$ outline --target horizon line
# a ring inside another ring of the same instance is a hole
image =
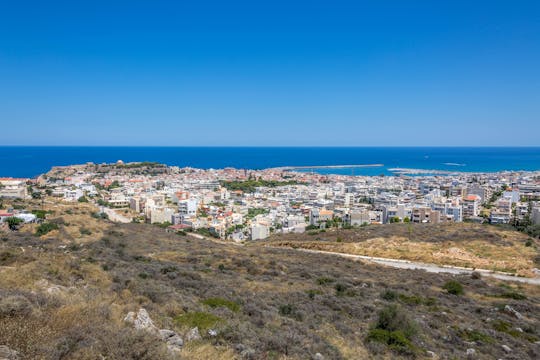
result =
[[[540,148],[540,145],[0,145],[0,147],[63,147],[82,148],[86,147],[93,148],[103,148],[107,147],[126,148]]]

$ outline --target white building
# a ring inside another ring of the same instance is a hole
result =
[[[85,194],[83,192],[81,189],[67,189],[65,190],[64,191],[64,199],[67,201],[76,201]]]
[[[26,183],[26,179],[2,178],[0,178],[0,197],[9,198],[27,198],[28,196]]]
[[[540,225],[540,206],[537,206],[532,208],[531,214],[530,218],[532,223],[536,225]]]
[[[254,240],[258,240],[267,238],[270,234],[270,230],[268,226],[261,224],[253,224],[250,229],[251,231],[251,239]]]
[[[154,207],[151,212],[150,222],[153,224],[156,223],[163,223],[168,222],[172,223],[173,221],[173,216],[175,212],[174,209],[166,207]]]
[[[198,208],[198,200],[194,198],[189,198],[191,199],[181,200],[178,203],[178,211],[181,216],[188,217],[195,216]]]

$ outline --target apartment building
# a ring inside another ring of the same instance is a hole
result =
[[[479,195],[471,194],[463,198],[462,205],[463,213],[462,213],[464,218],[470,218],[477,217],[479,214],[479,209],[481,202],[481,198]]]
[[[412,222],[417,223],[437,223],[441,222],[440,212],[436,210],[432,210],[431,208],[427,207],[416,207],[412,209]]]

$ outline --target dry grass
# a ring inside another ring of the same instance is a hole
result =
[[[64,214],[58,211],[52,216],[80,224],[95,224],[95,236],[80,239],[61,225],[57,234],[38,239],[25,229],[9,234],[0,243],[0,253],[9,252],[0,268],[0,297],[28,300],[31,312],[22,316],[26,308],[14,303],[10,313],[9,302],[1,304],[5,315],[0,315],[0,342],[20,352],[23,359],[94,359],[102,355],[110,359],[167,359],[167,350],[161,341],[131,328],[123,319],[128,311],[146,308],[157,326],[174,330],[183,336],[190,326],[174,320],[185,314],[208,314],[223,320],[215,324],[218,335],[212,338],[202,331],[203,340],[185,344],[181,356],[190,359],[240,359],[244,350],[254,359],[310,359],[319,351],[326,359],[405,358],[409,356],[367,343],[366,337],[380,310],[390,303],[401,305],[419,326],[420,336],[414,340],[420,359],[424,350],[434,351],[442,358],[463,358],[469,344],[458,336],[465,327],[485,332],[498,342],[508,344],[518,359],[537,358],[540,352],[527,338],[512,336],[515,326],[533,330],[526,335],[538,338],[540,289],[530,285],[502,285],[496,280],[426,273],[422,271],[397,271],[327,255],[301,253],[286,249],[264,248],[258,244],[242,247],[189,238],[167,233],[163,229],[143,224],[118,225],[93,219],[74,203],[81,213]],[[369,237],[361,229],[343,242],[331,241],[332,232],[314,243],[355,247],[362,242],[373,245],[374,252],[382,234],[370,231]],[[474,346],[483,358],[501,358],[506,356],[500,346],[478,344]],[[450,278],[462,282],[465,292],[461,297],[448,294],[441,288]],[[487,317],[505,322],[508,332],[497,332],[485,321]],[[501,310],[508,303],[525,317],[519,321]],[[391,301],[382,299],[380,293],[388,289],[402,295]],[[237,303],[239,307],[209,306],[207,300],[216,298],[224,304]],[[510,292],[527,295],[522,299],[503,297]],[[420,297],[434,299],[434,303],[409,301]],[[288,240],[295,243],[306,242],[308,235]],[[399,229],[385,238],[403,238]],[[415,241],[425,247],[444,244]],[[465,238],[473,236],[473,231],[467,230]],[[353,242],[353,236],[365,237]],[[514,247],[501,242],[503,248]]]
[[[525,247],[527,236],[515,231],[502,230],[494,226],[478,225],[474,224],[428,225],[413,224],[409,226],[405,224],[390,224],[389,229],[385,226],[372,226],[355,230],[329,231],[313,237],[301,236],[293,234],[273,237],[271,245],[296,247],[368,256],[381,257],[483,269],[514,273],[523,276],[533,276],[533,268],[538,266],[535,262],[538,251],[536,246]],[[393,229],[393,233],[388,232]]]
[[[241,358],[232,351],[233,350],[223,347],[216,347],[209,344],[198,344],[190,343],[185,346],[182,350],[181,354],[184,358],[188,359],[197,360],[220,359],[227,360],[235,360]]]

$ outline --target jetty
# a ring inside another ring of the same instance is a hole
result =
[[[273,168],[277,170],[288,171],[300,170],[319,169],[340,169],[357,168],[378,167],[382,167],[385,165],[383,164],[358,164],[354,165],[324,165],[302,166],[288,166]]]

